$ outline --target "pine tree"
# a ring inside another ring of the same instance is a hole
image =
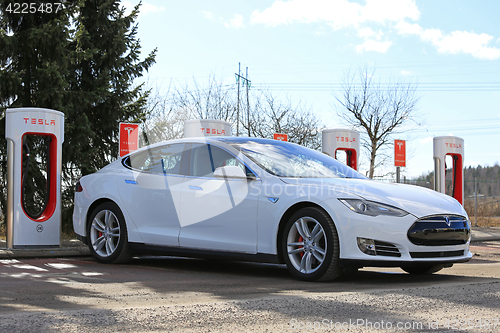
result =
[[[65,150],[64,161],[71,164],[84,175],[91,173],[106,165],[118,155],[117,141],[119,122],[130,121],[134,122],[144,117],[143,110],[148,92],[142,91],[142,86],[132,87],[133,80],[138,77],[154,63],[156,50],[150,53],[143,61],[139,61],[140,53],[140,44],[136,36],[138,27],[134,23],[138,13],[138,6],[127,16],[117,0],[85,0],[76,19],[77,30],[71,46],[74,62],[72,66],[67,104],[70,108],[66,114],[68,126],[65,145],[72,148]]]
[[[135,23],[139,10],[139,5],[128,15],[124,15],[124,9],[118,0],[72,0],[64,2],[63,8],[56,13],[43,13],[15,14],[7,11],[8,2],[0,2],[0,144],[2,181],[0,185],[0,203],[3,212],[5,205],[5,175],[6,171],[5,148],[5,109],[12,107],[44,107],[65,112],[65,141],[63,145],[63,197],[63,223],[68,227],[71,223],[73,185],[78,177],[96,171],[118,156],[118,123],[125,121],[137,121],[144,118],[144,107],[148,93],[141,85],[133,87],[134,80],[142,75],[154,63],[156,50],[150,53],[144,60],[140,61],[140,44],[137,38],[137,27]],[[47,1],[31,1],[40,4]]]
[[[63,111],[64,107],[63,100],[67,85],[66,78],[69,62],[67,55],[68,46],[70,35],[70,22],[75,5],[73,1],[67,1],[61,10],[51,10],[50,13],[37,11],[33,13],[16,13],[14,3],[10,1],[1,1],[0,6],[0,155],[0,173],[1,177],[0,188],[0,203],[3,212],[5,207],[6,197],[5,188],[6,162],[5,119],[5,109],[9,107],[38,107],[55,109]],[[37,157],[46,155],[45,149],[39,140],[29,140],[30,150],[30,175],[23,193],[29,198],[37,198],[41,200],[28,200],[28,206],[32,211],[40,208],[41,204],[35,201],[42,201],[45,195],[46,181],[42,172],[46,167],[44,157],[41,164],[36,163]],[[46,1],[31,1],[30,4],[35,4],[36,9],[46,5]]]
[[[135,122],[145,117],[143,111],[149,92],[142,89],[142,85],[132,87],[134,79],[140,77],[155,61],[156,50],[152,51],[144,60],[140,61],[140,43],[136,36],[138,27],[134,23],[139,12],[139,4],[127,17],[118,0],[85,0],[80,8],[75,22],[77,28],[70,47],[72,63],[68,79],[69,85],[66,102],[67,106],[64,149],[63,156],[65,191],[63,195],[63,220],[70,220],[72,211],[73,185],[79,177],[93,172],[105,166],[118,156],[118,132],[120,122]]]

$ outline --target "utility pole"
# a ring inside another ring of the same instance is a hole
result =
[[[475,225],[473,226],[477,227],[477,199],[478,195],[477,190],[477,182],[476,178],[474,178],[475,188],[475,211],[474,215],[475,219]]]
[[[238,83],[237,96],[237,131],[236,136],[239,136],[239,119],[240,101],[240,81],[241,75],[240,67],[241,69],[240,62],[239,61],[239,66],[238,73],[236,77],[237,85]],[[236,73],[235,74],[236,76]]]
[[[242,77],[240,69],[241,67],[239,62],[239,68],[238,73],[235,73],[236,81],[238,83],[237,98],[237,131],[236,136],[239,136],[239,127],[240,99],[240,79],[245,82],[246,87],[247,101],[247,108],[248,130],[248,135],[250,136],[250,118],[249,105],[249,97],[248,92],[251,85],[251,81],[249,80],[248,79],[248,67],[246,67],[246,77]]]
[[[250,82],[248,79],[248,67],[246,67],[246,78],[245,76],[246,84],[246,88],[247,106],[247,120],[248,134],[249,138],[251,136],[250,129],[250,117],[249,94],[249,90]]]

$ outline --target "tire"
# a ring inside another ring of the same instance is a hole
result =
[[[129,250],[127,228],[122,212],[116,204],[111,202],[105,202],[96,207],[90,216],[87,228],[87,233],[89,241],[89,248],[92,255],[96,260],[102,263],[123,263],[128,262],[131,258]]]
[[[339,262],[339,255],[340,249],[339,245],[338,234],[332,219],[323,210],[313,207],[310,207],[301,209],[292,215],[285,227],[282,237],[282,251],[287,267],[291,274],[300,280],[307,281],[331,281],[339,277],[342,272]]]
[[[432,274],[437,272],[444,268],[445,266],[441,264],[437,265],[433,265],[419,266],[413,266],[401,267],[402,270],[410,274],[415,275],[421,275]]]

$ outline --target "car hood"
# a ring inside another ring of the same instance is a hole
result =
[[[280,178],[284,183],[304,186],[319,186],[331,188],[337,195],[340,199],[344,193],[358,196],[364,199],[379,202],[400,208],[419,218],[424,216],[438,214],[455,214],[467,216],[465,211],[460,203],[450,196],[425,188],[413,185],[383,183],[368,179],[330,178],[310,179],[312,178]]]

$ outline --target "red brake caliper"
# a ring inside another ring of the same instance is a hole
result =
[[[299,242],[303,242],[303,240],[302,236],[299,236],[298,241]],[[304,252],[301,252],[300,255],[302,257],[304,256]],[[304,246],[298,246],[298,248],[302,248]]]

